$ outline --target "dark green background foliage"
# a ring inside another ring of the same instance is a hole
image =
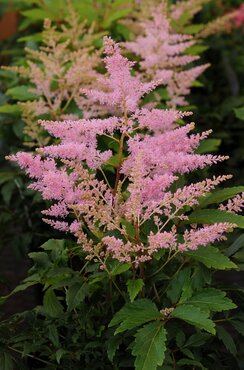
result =
[[[14,315],[8,316],[4,310],[6,298],[2,298],[3,317],[0,323],[0,370],[25,369],[51,369],[118,370],[134,368],[148,370],[148,363],[159,370],[186,369],[220,370],[244,369],[243,337],[244,333],[244,289],[242,280],[244,265],[244,238],[238,230],[219,249],[210,247],[178,257],[162,269],[164,255],[158,256],[158,261],[147,266],[145,271],[146,285],[139,279],[133,280],[127,265],[119,265],[111,261],[109,272],[101,271],[97,264],[89,264],[80,250],[73,241],[63,241],[64,236],[52,230],[41,221],[41,211],[44,207],[41,198],[31,190],[26,189],[27,180],[20,170],[5,160],[7,154],[23,149],[23,123],[16,105],[7,111],[6,104],[16,104],[17,100],[6,94],[7,90],[23,83],[12,73],[0,70],[0,161],[1,165],[0,182],[0,253],[10,249],[18,269],[29,255],[32,265],[27,278],[12,294],[12,303],[16,294],[34,287],[37,295],[37,305],[24,313],[18,306]],[[231,172],[235,176],[228,185],[242,185],[244,178],[244,33],[239,29],[227,34],[215,35],[204,41],[207,49],[201,54],[202,62],[210,62],[211,66],[200,79],[202,86],[193,89],[189,99],[198,131],[213,129],[212,141],[201,151],[213,151],[230,156],[230,160],[216,169],[206,171],[205,175]],[[1,43],[0,64],[21,65],[25,62],[24,46],[38,48],[43,20],[48,17],[59,24],[66,9],[64,0],[45,0],[16,0],[11,3],[21,13],[19,32]],[[132,35],[127,27],[116,22],[129,14],[133,2],[124,0],[82,1],[71,1],[83,17],[96,22],[97,31],[110,33],[116,40],[128,40]],[[241,1],[211,1],[194,19],[194,23],[204,23],[241,4]],[[191,215],[193,222],[206,223],[218,220],[219,214],[210,211],[212,204],[221,202],[232,195],[228,193],[215,193],[212,199],[203,202],[209,209],[208,213],[200,208]],[[161,308],[173,306],[177,308],[162,321]],[[8,1],[0,1],[0,15],[8,9]],[[0,276],[5,296],[7,283],[5,275],[0,272]],[[243,219],[236,220],[243,229]],[[151,338],[156,339],[150,347]],[[167,349],[164,354],[164,342]]]

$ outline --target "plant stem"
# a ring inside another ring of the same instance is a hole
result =
[[[122,291],[120,289],[112,277],[111,276],[111,280],[117,290],[123,298],[125,298]]]
[[[153,287],[155,295],[156,298],[159,303],[160,301],[160,297],[156,288],[155,284],[154,282]]]
[[[29,357],[38,361],[47,365],[49,365],[56,368],[56,365],[52,363],[41,359],[33,355],[27,354],[25,356]],[[23,355],[22,351],[16,349],[11,346],[8,346],[9,349],[13,351],[22,355]]]
[[[232,317],[224,319],[212,320],[216,323],[221,322],[225,322],[232,321],[230,320],[234,318]]]
[[[173,281],[171,280],[174,279],[174,278],[182,268],[185,264],[186,262],[185,260],[179,267],[175,273],[170,277],[170,281]],[[171,282],[169,282],[164,290],[160,290],[159,293],[160,295],[165,293],[170,283]]]
[[[117,191],[118,186],[120,177],[120,171],[122,163],[123,157],[123,147],[125,135],[125,133],[123,133],[120,139],[119,152],[119,159],[118,164],[116,168],[116,176],[115,183],[113,191],[113,195],[115,196]]]
[[[151,275],[149,276],[152,277],[156,275],[170,262],[179,252],[180,251],[176,251],[175,253],[171,255],[169,253],[169,256],[165,263],[157,270]]]
[[[113,191],[113,195],[115,196],[117,191],[118,186],[120,177],[120,171],[123,159],[123,153],[124,141],[126,134],[127,133],[123,132],[119,141],[119,157],[118,164],[116,168],[116,176],[115,183]],[[128,120],[126,104],[126,100],[124,97],[124,104],[123,102],[124,108],[124,123],[125,127],[128,123]]]
[[[110,185],[106,175],[101,166],[100,168],[99,168],[103,176],[106,183],[111,190],[112,190],[112,187]]]
[[[112,314],[114,314],[113,299],[112,301],[113,296],[112,291],[112,284],[113,282],[111,277],[109,280],[109,298],[108,296],[109,300]]]

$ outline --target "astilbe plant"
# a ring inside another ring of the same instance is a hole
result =
[[[56,202],[44,214],[52,217],[44,220],[57,229],[74,233],[82,247],[87,253],[89,258],[98,258],[105,269],[109,254],[120,261],[138,264],[152,258],[153,253],[163,248],[177,252],[181,250],[196,249],[201,246],[222,238],[223,233],[230,230],[233,226],[225,223],[185,231],[182,243],[177,238],[176,220],[188,220],[183,208],[198,205],[198,198],[203,196],[229,176],[223,176],[188,185],[173,192],[169,190],[170,186],[182,175],[226,159],[221,156],[193,154],[201,141],[210,133],[190,134],[194,127],[192,123],[182,127],[176,127],[176,120],[190,114],[171,110],[149,110],[139,107],[140,98],[156,86],[158,82],[142,83],[138,76],[134,77],[129,74],[133,64],[121,55],[119,47],[106,37],[105,44],[107,76],[100,77],[100,84],[105,86],[107,90],[87,90],[86,95],[92,100],[116,111],[116,115],[107,118],[72,121],[41,121],[42,126],[54,137],[60,139],[60,144],[39,148],[36,155],[22,152],[12,156],[34,181],[30,188],[40,191],[44,199]],[[108,138],[115,146],[115,178],[110,181],[107,173],[110,160],[113,154],[113,150],[101,150],[99,146],[103,136]],[[152,229],[144,242],[140,239],[141,227],[150,220],[154,220]],[[101,240],[97,244],[87,235],[86,227]],[[131,225],[134,231],[132,238],[122,220]],[[76,218],[74,222],[63,221],[70,213]]]
[[[60,120],[70,117],[76,119],[88,110],[90,115],[92,110],[87,99],[82,98],[80,91],[80,87],[90,87],[94,82],[98,74],[96,70],[99,62],[99,52],[91,45],[98,35],[94,33],[93,26],[89,26],[85,21],[81,22],[79,16],[70,4],[69,11],[60,27],[52,25],[49,19],[44,20],[44,28],[42,34],[42,43],[39,49],[26,48],[26,66],[2,67],[8,70],[15,72],[25,81],[28,83],[28,94],[31,94],[31,100],[18,102],[21,109],[22,118],[25,124],[24,131],[26,135],[25,144],[32,147],[45,145],[49,142],[50,137],[44,135],[43,129],[38,123],[39,117],[48,117],[49,119]],[[75,100],[79,106],[76,105]]]
[[[222,156],[195,154],[197,147],[211,132],[193,135],[194,123],[178,126],[178,121],[189,117],[191,113],[174,110],[147,109],[141,106],[141,98],[157,87],[160,81],[144,82],[139,74],[133,75],[131,71],[134,64],[121,54],[120,46],[108,37],[104,37],[105,55],[104,61],[107,73],[99,77],[98,88],[83,88],[82,92],[88,99],[108,114],[103,118],[57,121],[40,121],[41,126],[60,143],[38,148],[35,154],[20,152],[10,156],[11,161],[17,161],[31,179],[30,187],[40,192],[45,200],[50,202],[50,208],[43,210],[44,221],[56,229],[72,234],[77,240],[78,256],[84,254],[87,261],[82,267],[77,278],[66,283],[67,279],[58,274],[58,280],[53,280],[57,269],[57,261],[53,271],[51,261],[39,274],[33,273],[24,284],[45,283],[44,312],[54,318],[62,316],[63,308],[53,291],[63,286],[69,313],[75,308],[74,321],[78,316],[79,338],[85,333],[86,342],[94,335],[94,331],[100,328],[95,340],[97,345],[99,335],[107,339],[108,357],[115,367],[123,369],[121,356],[116,357],[115,352],[119,346],[132,348],[132,355],[136,357],[134,365],[137,370],[156,370],[164,361],[170,366],[176,363],[174,346],[176,335],[172,322],[179,319],[199,329],[215,335],[215,323],[210,318],[210,312],[219,312],[235,308],[235,304],[222,291],[212,288],[205,288],[205,276],[201,266],[193,268],[185,265],[192,258],[209,266],[218,266],[223,269],[236,267],[230,260],[209,244],[225,239],[225,233],[231,231],[236,226],[231,217],[199,225],[189,215],[193,209],[201,205],[201,200],[219,184],[231,176],[220,176],[180,186],[179,182],[184,176],[198,169],[202,169],[226,159]],[[97,310],[103,318],[95,316],[96,329],[90,334],[88,312]],[[110,368],[105,359],[103,364],[89,359],[84,368],[103,369]],[[171,280],[160,289],[167,268],[174,259],[177,264],[170,268]],[[70,350],[61,352],[59,347],[56,353],[57,362],[68,354]],[[58,252],[59,248],[56,243],[53,254],[63,259],[65,251]],[[110,328],[106,332],[108,324],[117,327],[114,338]],[[87,312],[84,303],[84,296],[89,300],[91,306]],[[116,276],[126,272],[126,282],[122,277],[116,281]],[[130,304],[124,290],[125,282],[128,289]],[[33,253],[33,257],[39,265],[38,253]],[[73,355],[71,364],[80,364]],[[108,301],[108,312],[101,313]],[[42,248],[46,251],[52,249],[48,244]],[[88,346],[93,344],[85,343],[85,352],[89,352]],[[99,290],[106,292],[105,296],[96,289],[101,282]],[[129,366],[133,367],[133,363],[129,354]],[[80,314],[78,305],[82,302],[83,306]],[[84,327],[81,321],[86,311]],[[228,212],[215,210],[226,216]],[[198,276],[193,286],[194,274]],[[121,297],[128,302],[123,305]]]

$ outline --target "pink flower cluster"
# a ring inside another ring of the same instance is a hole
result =
[[[203,73],[208,66],[207,64],[193,67],[190,67],[191,63],[200,58],[198,56],[184,55],[185,51],[196,43],[192,36],[176,33],[171,26],[171,20],[168,16],[166,6],[161,5],[155,8],[151,7],[151,19],[144,20],[140,25],[144,33],[138,36],[133,42],[126,42],[125,47],[141,57],[140,67],[146,78],[160,80],[162,84],[167,87],[169,98],[168,105],[174,107],[187,105],[186,97],[190,92],[190,88],[199,75]]]
[[[244,207],[244,192],[241,194],[239,194],[233,198],[228,200],[227,204],[225,205],[221,204],[219,208],[224,211],[226,211],[232,213],[238,213],[242,212],[242,211]]]
[[[244,4],[242,4],[235,12],[235,16],[234,20],[237,27],[242,27],[244,30]]]
[[[222,223],[196,228],[190,225],[183,235],[183,242],[178,241],[176,223],[187,219],[186,210],[198,204],[199,200],[229,176],[223,176],[184,186],[175,191],[170,186],[182,175],[226,159],[221,156],[195,154],[196,149],[201,141],[211,133],[192,134],[194,123],[179,127],[176,120],[190,115],[172,109],[168,110],[148,109],[140,107],[140,98],[156,86],[155,82],[144,83],[139,77],[131,74],[132,63],[122,55],[119,46],[106,36],[104,40],[106,56],[104,60],[107,71],[106,75],[100,78],[97,89],[83,91],[97,104],[107,109],[107,118],[82,119],[77,121],[50,122],[42,121],[42,126],[60,142],[56,144],[39,148],[36,154],[21,152],[9,157],[20,165],[32,180],[30,188],[39,191],[44,199],[54,202],[51,207],[43,211],[46,222],[56,229],[73,233],[89,259],[96,258],[104,268],[109,255],[122,262],[138,264],[150,260],[155,252],[161,249],[169,249],[175,251],[187,251],[223,238],[223,234],[231,229],[233,225]]]

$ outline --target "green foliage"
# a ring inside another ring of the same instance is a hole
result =
[[[61,303],[59,301],[53,289],[49,288],[45,293],[44,295],[43,302],[43,306],[45,313],[49,316],[53,317],[53,318],[61,316],[63,312],[63,308]]]
[[[225,253],[226,256],[229,257],[233,255],[237,252],[238,252],[238,250],[244,247],[244,236],[243,234],[239,236],[227,249]]]
[[[71,311],[78,307],[80,303],[84,301],[84,299],[89,292],[89,288],[87,284],[85,283],[82,285],[78,284],[80,283],[75,283],[69,287],[66,293],[66,297],[67,309],[69,311]]]
[[[171,314],[171,317],[180,319],[198,328],[205,330],[211,334],[215,334],[215,325],[213,321],[209,319],[209,315],[207,311],[202,311],[196,306],[184,304],[175,308]]]
[[[11,88],[6,91],[6,94],[12,98],[13,99],[20,101],[34,100],[37,96],[31,92],[30,91],[28,86],[24,85],[20,86],[18,86]],[[9,113],[8,111],[7,113]]]
[[[219,190],[217,190],[201,199],[199,206],[196,208],[202,208],[207,206],[211,204],[218,204],[223,202],[229,199],[234,197],[239,193],[243,192],[244,190],[244,186],[238,186],[236,187],[226,188]]]
[[[236,269],[237,267],[229,258],[225,256],[215,247],[211,246],[206,246],[208,247],[200,247],[198,250],[194,251],[189,251],[185,254],[189,257],[204,264],[205,266],[209,268],[213,268],[219,270],[232,269]]]
[[[236,117],[240,119],[240,120],[244,120],[244,107],[242,107],[240,108],[234,109]]]
[[[130,299],[131,302],[133,302],[136,297],[142,289],[144,285],[144,283],[142,279],[137,279],[135,280],[128,280],[127,282],[127,286],[128,292]]]
[[[132,9],[131,1],[125,0],[104,0],[100,1],[84,0],[82,2],[78,0],[73,0],[72,5],[79,15],[80,15],[81,21],[85,20],[91,23],[94,22],[96,27],[99,29],[103,29],[107,30],[114,26],[118,20],[122,19],[130,13]],[[44,19],[48,18],[56,22],[66,14],[68,9],[70,6],[67,0],[55,0],[55,7],[50,0],[40,1],[26,2],[21,13],[24,18],[20,26],[21,31],[27,29],[35,24],[35,25],[44,21]]]
[[[162,365],[165,357],[166,345],[166,331],[164,327],[162,322],[154,322],[146,325],[142,328],[138,330],[135,336],[135,341],[132,348],[132,355],[136,356],[135,365],[135,370],[156,370],[158,366]]]
[[[11,114],[15,115],[19,115],[21,110],[19,106],[18,105],[4,104],[6,105],[1,105],[0,108],[0,113]]]
[[[216,209],[206,209],[202,210],[197,210],[193,212],[189,215],[189,222],[191,223],[206,224],[212,224],[222,222],[226,222],[231,223],[236,225],[240,228],[244,228],[244,216],[239,215],[232,213]]]
[[[191,270],[190,268],[186,268],[182,270],[181,270],[171,282],[168,287],[167,292],[166,294],[173,304],[177,303],[181,296],[181,301],[188,298],[189,295],[190,297],[192,293],[191,278]]]
[[[162,318],[162,317],[157,308],[155,304],[151,301],[147,299],[142,299],[126,304],[122,309],[115,314],[109,325],[111,327],[119,325],[114,334],[122,333],[123,331],[132,329],[145,323],[150,321],[155,320]]]
[[[201,142],[199,146],[196,151],[196,153],[201,154],[212,152],[214,152],[218,151],[219,147],[221,143],[221,140],[219,139],[208,139],[206,140]]]
[[[12,370],[14,369],[14,365],[13,360],[11,356],[8,352],[0,352],[0,370]]]
[[[237,351],[235,343],[232,337],[222,326],[218,326],[217,329],[217,334],[220,339],[224,344],[227,350],[234,356],[238,355],[237,354]]]
[[[187,300],[186,303],[197,307],[204,311],[210,311],[219,312],[236,308],[236,306],[230,299],[225,296],[226,295],[223,291],[216,289],[211,288],[207,288],[197,293]]]

